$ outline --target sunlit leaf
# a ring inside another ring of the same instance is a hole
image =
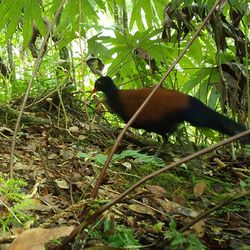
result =
[[[42,36],[44,36],[46,32],[46,28],[42,17],[41,7],[40,9],[39,1],[35,0],[33,2],[33,11],[34,19],[38,28],[38,29]]]
[[[33,25],[32,20],[33,22],[33,1],[38,1],[36,0],[26,0],[26,3],[24,9],[23,33],[24,43],[24,47],[27,47],[31,38],[32,34],[32,29]]]
[[[19,1],[17,1],[15,8],[15,15],[14,15],[11,17],[7,27],[6,38],[7,41],[13,34],[16,30],[21,16],[21,12],[24,5],[24,2],[21,0]]]

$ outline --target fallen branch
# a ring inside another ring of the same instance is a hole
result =
[[[48,119],[39,118],[31,115],[23,114],[21,118],[21,122],[25,124],[34,124],[38,125],[51,124],[51,121]],[[19,112],[13,109],[6,105],[0,105],[0,113],[3,114],[7,114],[12,118],[17,118],[19,114]]]

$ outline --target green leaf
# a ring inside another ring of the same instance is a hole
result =
[[[3,0],[0,4],[0,14],[1,18],[0,23],[0,30],[1,30],[8,24],[6,36],[6,40],[13,35],[13,34],[16,30],[17,24],[21,15],[21,11],[24,5],[25,1],[26,0],[12,0],[14,1]]]
[[[220,97],[215,87],[212,87],[211,92],[210,96],[209,94],[208,106],[213,109],[215,109],[217,104],[218,104],[218,101]]]
[[[106,6],[103,0],[95,0],[96,3],[101,9],[105,11],[106,10]]]
[[[127,48],[122,48],[124,49],[119,49],[119,52],[117,52],[117,57],[114,59],[112,59],[110,67],[108,68],[108,72],[113,72],[113,73],[117,71],[118,67],[122,67],[123,63],[127,61],[128,59],[128,52]]]
[[[77,29],[78,31],[78,26],[77,26],[79,19],[79,2],[76,0],[70,0],[72,1],[67,1],[67,3],[65,6],[63,11],[62,12],[60,22],[56,28],[55,32],[54,33],[61,38],[66,40],[67,41],[70,35],[71,36],[72,34],[72,37]],[[72,16],[74,16],[73,20],[72,17]]]
[[[13,9],[14,3],[16,1],[2,0],[0,4],[0,17],[1,15],[0,24],[0,30],[2,30],[5,26],[11,17],[12,16],[14,16],[14,7]]]
[[[180,233],[177,233],[177,236],[171,241],[171,245],[174,246],[181,245],[187,241],[185,237]]]
[[[154,21],[152,10],[152,8],[151,4],[148,3],[148,1],[141,1],[142,7],[143,11],[144,10],[146,22],[147,22],[148,27],[151,27],[152,25],[153,19]]]
[[[97,12],[91,4],[92,3],[88,0],[82,0],[82,7],[84,15],[95,22],[99,19],[98,18]]]
[[[107,155],[99,154],[95,156],[95,160],[97,164],[104,165],[106,161],[107,157]]]
[[[156,12],[155,14],[158,14],[155,16],[159,18],[158,19],[162,20],[163,18],[164,10],[168,3],[169,2],[164,1],[154,0],[151,1],[152,7],[153,5]]]
[[[136,22],[137,26],[139,30],[145,30],[144,23],[143,25],[141,11],[142,7],[141,4],[141,0],[136,0],[134,1],[133,2],[133,7],[131,15],[130,23],[129,25],[130,29],[132,29],[135,22]]]
[[[46,32],[46,27],[44,21],[42,17],[42,13],[41,8],[39,2],[40,1],[34,0],[33,3],[33,13],[36,24],[38,29],[42,36],[45,36]]]
[[[18,23],[20,19],[23,6],[24,6],[24,2],[21,0],[19,1],[17,1],[17,3],[15,7],[15,15],[14,15],[10,18],[10,22],[8,23],[6,35],[6,40],[8,40],[15,32],[17,28]]]
[[[96,36],[93,36],[87,41],[88,45],[88,54],[101,55],[102,55],[103,60],[105,57],[106,59],[110,58],[110,56],[109,49],[105,46],[103,44],[101,40],[99,43],[100,37]]]
[[[24,18],[23,31],[24,45],[25,49],[28,45],[32,35],[32,31],[33,23],[32,24],[33,18],[33,1],[38,1],[36,0],[26,0],[26,2],[24,8]]]
[[[199,94],[199,96],[198,94],[200,100],[204,103],[207,104],[208,90],[208,81],[206,80],[207,81],[203,81],[201,85],[200,83]]]
[[[200,79],[198,77],[194,78],[194,77],[192,78],[188,81],[186,82],[182,89],[183,92],[188,93],[194,88],[198,85],[200,84]]]

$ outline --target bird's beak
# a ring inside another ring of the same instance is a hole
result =
[[[91,92],[91,96],[92,95],[97,91],[95,87]]]

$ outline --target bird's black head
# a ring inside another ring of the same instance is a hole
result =
[[[94,93],[98,91],[102,91],[102,92],[106,93],[112,90],[116,90],[117,88],[114,83],[112,79],[110,77],[106,76],[104,77],[100,77],[100,78],[96,80],[94,90],[93,88],[92,93]]]

